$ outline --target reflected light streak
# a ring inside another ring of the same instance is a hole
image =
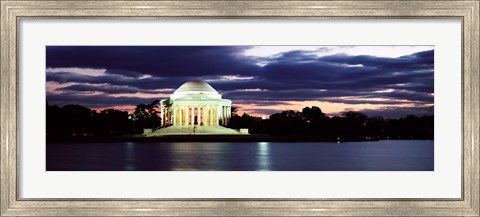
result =
[[[264,171],[270,171],[271,169],[270,157],[269,148],[269,143],[267,142],[260,142],[258,143],[257,162],[257,170]]]
[[[172,171],[193,171],[197,170],[201,171],[205,171],[216,170],[213,168],[217,168],[222,171],[223,163],[221,154],[224,153],[225,149],[228,144],[224,143],[206,143],[187,142],[183,143],[172,143],[170,147],[171,147],[171,153],[174,158]]]
[[[130,171],[136,170],[135,169],[135,164],[134,159],[135,161],[134,150],[134,143],[132,142],[127,142],[125,148],[126,148],[125,165],[125,170]]]

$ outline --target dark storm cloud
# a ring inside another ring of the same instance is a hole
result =
[[[173,78],[163,78],[153,77],[140,79],[136,78],[114,75],[93,76],[74,73],[68,72],[57,72],[55,73],[51,72],[47,72],[46,77],[47,81],[51,81],[56,82],[61,84],[70,82],[77,83],[95,84],[116,85],[126,85],[141,88],[147,89],[170,88],[178,88],[177,82],[172,83]]]
[[[433,93],[433,50],[395,58],[382,58],[371,56],[356,56],[338,55],[319,57],[305,56],[304,52],[297,51],[285,53],[277,59],[263,68],[262,73],[265,79],[252,82],[245,82],[244,88],[274,90],[251,93],[233,91],[227,95],[237,98],[244,97],[248,98],[302,100],[317,100],[323,97],[348,96],[358,96],[395,99],[400,100],[419,100],[425,103],[433,103],[433,97],[424,93]],[[219,86],[223,89],[232,88],[239,88],[241,82],[233,85],[224,84]],[[393,89],[394,92],[375,93],[372,91],[381,91],[385,89]],[[394,85],[408,83],[410,84],[402,87]],[[393,100],[385,103],[395,104],[399,102]],[[367,103],[376,104],[380,102],[363,101]],[[328,90],[323,92],[315,91],[319,89]],[[347,103],[353,103],[352,101],[342,100]],[[343,102],[337,99],[329,101]],[[296,61],[287,61],[294,58]],[[361,64],[361,67],[356,66]]]
[[[433,93],[434,91],[433,82],[434,84],[433,78],[434,77],[431,78],[423,79],[421,82],[412,84],[394,85],[389,86],[389,88],[393,88],[399,90],[403,90],[416,92],[425,93]]]
[[[129,77],[138,78],[142,76],[142,74],[138,72],[131,71],[119,70],[108,70],[104,73],[108,74],[112,74],[121,75]]]
[[[365,55],[354,56],[342,55],[333,55],[320,58],[324,61],[332,63],[336,63],[354,65],[360,64],[366,67],[380,67],[384,69],[390,69],[396,71],[408,71],[422,69],[426,67],[433,67],[434,62],[433,59],[434,50],[429,50],[395,58],[378,57]]]
[[[415,91],[415,88],[421,88],[422,92],[433,91],[433,67],[432,63],[433,59],[433,51],[423,52],[417,54],[395,58],[382,58],[371,56],[357,56],[337,55],[321,57],[314,57],[307,55],[304,52],[297,51],[285,53],[262,68],[259,74],[261,76],[253,81],[248,81],[225,83],[214,83],[216,88],[226,91],[238,89],[253,89],[257,88],[271,90],[295,90],[309,88],[313,89],[346,90],[353,92],[357,92],[359,90],[376,88],[377,91],[383,88],[395,88],[395,84],[413,83],[413,85],[397,88]],[[289,61],[289,57],[296,61]],[[359,64],[363,65],[361,67],[355,66]],[[415,59],[420,56],[420,60]]]
[[[392,92],[388,93],[382,93],[377,95],[387,98],[396,99],[407,99],[413,101],[417,101],[424,102],[429,103],[427,102],[433,103],[433,101],[434,97],[430,94],[421,93],[409,92]],[[372,95],[370,96],[375,97],[376,95]]]
[[[267,100],[274,101],[280,98],[284,100],[302,101],[315,100],[329,102],[353,104],[398,104],[405,103],[403,100],[413,101],[419,103],[433,103],[433,95],[423,93],[407,92],[375,93],[366,91],[360,92],[345,90],[320,91],[316,89],[300,89],[298,90],[290,90],[260,91],[255,93],[238,91],[239,92],[231,92],[224,95],[231,99],[240,99],[253,101],[258,100]],[[389,100],[375,100],[361,99],[364,98],[383,98]],[[343,99],[338,97],[348,97],[351,99]]]
[[[132,87],[119,86],[107,85],[103,86],[83,85],[71,85],[66,87],[57,89],[62,91],[74,93],[79,92],[79,93],[86,92],[94,91],[99,92],[111,94],[128,93],[142,93],[157,94],[162,93],[159,91],[151,90]]]
[[[57,105],[62,106],[68,104],[77,104],[88,107],[107,107],[133,105],[150,102],[156,99],[156,98],[127,97],[112,97],[108,95],[74,95],[76,94],[65,95],[47,94],[47,100],[50,105]]]
[[[46,72],[46,81],[56,82],[61,84],[70,82],[77,83],[95,84],[118,85],[127,85],[140,88],[148,89],[173,88],[177,88],[185,82],[193,80],[204,80],[200,77],[192,76],[182,76],[160,77],[151,77],[139,78],[131,77],[115,74],[108,74],[97,76],[74,73],[75,72]],[[232,83],[236,82],[225,82],[225,81],[221,83],[227,86],[225,87],[233,87]],[[245,86],[245,83],[237,83],[239,88]],[[211,84],[217,84],[219,83],[211,82]],[[219,90],[216,85],[214,85],[217,90]]]
[[[168,46],[150,47],[126,46],[119,47],[101,46],[47,46],[47,67],[56,68],[66,68],[70,67],[100,69],[106,69],[105,73],[99,76],[87,75],[71,72],[47,72],[47,81],[62,83],[73,82],[76,86],[65,87],[59,91],[78,93],[96,91],[106,93],[136,93],[140,90],[145,93],[153,93],[153,89],[177,88],[183,83],[190,80],[206,80],[226,98],[231,98],[234,102],[247,101],[281,102],[287,100],[323,100],[327,102],[338,102],[350,104],[366,103],[371,104],[399,104],[406,100],[419,104],[433,104],[433,86],[434,70],[433,66],[434,50],[420,52],[395,58],[363,55],[357,56],[342,54],[326,56],[318,56],[310,51],[290,51],[271,57],[248,57],[240,54],[249,47],[242,46],[222,46],[218,47],[200,46]],[[389,101],[375,101],[367,98],[383,98]],[[129,86],[123,90],[109,86]],[[267,64],[262,67],[255,64],[260,62]],[[337,97],[347,97],[356,99],[342,99]],[[106,85],[100,89],[99,84]],[[247,91],[257,89],[264,91]]]
[[[125,74],[125,72],[132,73],[148,74],[159,77],[182,76],[221,75],[230,74],[248,74],[255,73],[258,68],[255,64],[247,59],[238,54],[249,47],[243,46],[216,46],[212,47],[208,46],[47,46],[46,51],[47,63],[47,67],[68,67],[91,68],[101,68],[106,69],[111,73]]]
[[[397,58],[385,58],[370,56],[357,56],[337,55],[318,57],[307,56],[302,52],[286,53],[273,62],[264,67],[262,72],[265,76],[272,84],[289,82],[290,85],[299,86],[304,84],[309,85],[318,85],[324,88],[333,88],[342,85],[344,89],[348,84],[348,89],[360,87],[361,88],[371,85],[380,86],[392,84],[399,82],[403,83],[415,81],[425,78],[433,77],[433,51],[421,52],[423,54],[404,56]],[[287,56],[297,61],[289,61],[282,56]],[[422,56],[421,60],[417,60],[417,56]],[[426,56],[431,55],[429,61]],[[273,89],[279,88],[275,85]]]

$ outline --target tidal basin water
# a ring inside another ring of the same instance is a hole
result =
[[[219,171],[434,171],[434,142],[430,140],[383,140],[370,142],[344,142],[340,143],[324,142],[308,142],[294,143],[272,142],[192,142],[164,143],[122,142],[108,143],[47,143],[46,161],[47,171],[174,171],[178,170]]]

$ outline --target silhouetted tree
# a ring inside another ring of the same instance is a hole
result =
[[[418,117],[413,115],[409,115],[405,117],[398,119],[388,119],[386,122],[385,131],[385,135],[390,139],[409,139],[418,138],[429,139],[433,139],[434,133],[434,116],[424,116]]]
[[[155,100],[148,104],[137,104],[133,115],[133,119],[136,124],[141,127],[145,128],[149,128],[156,129],[160,127],[161,120],[158,114],[159,112],[158,110],[157,112],[159,100]]]
[[[164,112],[167,113],[163,116],[165,116],[165,120],[163,120],[165,124],[165,126],[170,126],[168,125],[172,124],[170,119],[171,115],[171,113],[173,102],[171,99],[167,99],[167,100],[162,101],[162,105],[164,108]],[[161,118],[163,118],[162,116]]]
[[[51,106],[47,104],[47,137],[66,137],[89,136],[98,136],[117,135],[134,133],[133,121],[128,118],[128,112],[121,111],[113,109],[107,109],[98,113],[94,110],[78,105],[66,105],[62,107],[59,107],[55,105]]]
[[[242,113],[244,114],[241,116],[236,115],[232,116],[227,126],[234,129],[247,128],[251,131],[254,132],[259,130],[259,125],[261,121],[261,118],[251,116],[246,113]]]
[[[312,107],[307,107],[303,108],[302,113],[302,115],[304,119],[307,123],[319,123],[325,116],[325,115],[319,107],[314,106]]]
[[[96,113],[95,111],[79,105],[66,105],[61,108],[55,105],[50,107],[47,103],[47,136],[70,136],[87,135],[92,133],[94,124],[94,117],[93,117]]]
[[[366,120],[366,127],[369,137],[376,138],[378,139],[381,138],[385,137],[385,131],[386,123],[383,117],[379,116],[373,116],[375,117],[371,117]]]
[[[335,116],[333,117],[328,119],[328,121],[326,125],[327,126],[324,131],[325,131],[325,133],[333,138],[342,138],[348,136],[350,136],[345,132],[348,132],[348,126],[347,122],[346,117]]]
[[[365,136],[366,131],[365,126],[366,128],[366,121],[368,117],[368,116],[362,113],[353,111],[347,111],[349,112],[344,112],[342,115],[345,117],[346,125],[344,129],[345,131],[344,133],[348,136],[354,137],[358,137]]]
[[[272,135],[295,135],[304,134],[307,121],[306,123],[301,112],[290,110],[285,111],[271,115],[269,120],[268,127],[268,133]]]
[[[306,123],[305,130],[304,134],[320,135],[324,135],[324,126],[326,123],[326,119],[325,115],[319,107],[314,106],[312,107],[307,107],[303,108],[301,114],[303,119]]]
[[[101,111],[98,115],[97,122],[101,134],[106,135],[116,135],[127,134],[132,133],[133,128],[133,121],[129,117],[128,112],[118,110],[112,108],[106,109]]]

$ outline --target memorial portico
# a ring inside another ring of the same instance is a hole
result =
[[[202,81],[189,81],[180,86],[170,97],[169,102],[172,103],[167,106],[165,102],[167,100],[162,100],[160,104],[161,108],[162,126],[192,126],[196,125],[201,126],[209,126],[228,125],[228,121],[231,117],[231,100],[225,99],[211,86],[207,83]]]

